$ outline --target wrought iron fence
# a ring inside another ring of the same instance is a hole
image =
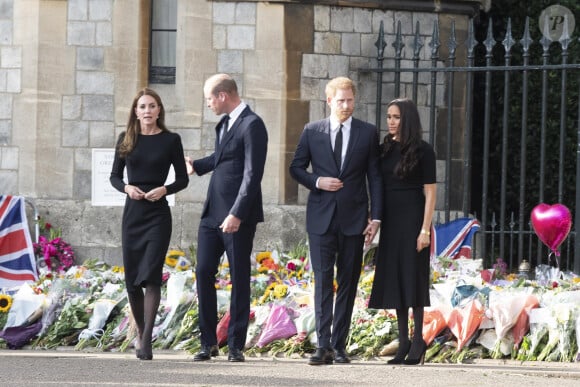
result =
[[[428,141],[435,146],[440,166],[444,165],[443,198],[437,209],[441,213],[435,221],[449,222],[454,214],[477,217],[481,225],[473,246],[474,256],[484,258],[484,267],[491,267],[497,257],[501,257],[514,269],[525,259],[535,265],[556,262],[548,257],[548,250],[537,237],[530,223],[530,209],[538,203],[549,201],[561,203],[566,199],[572,210],[574,225],[580,224],[580,183],[577,177],[580,169],[580,107],[578,100],[579,90],[569,89],[572,83],[580,84],[580,63],[568,63],[568,48],[572,40],[566,27],[558,41],[554,42],[544,36],[537,42],[531,38],[528,18],[520,41],[513,39],[510,20],[501,41],[494,40],[491,21],[484,41],[476,41],[473,19],[469,23],[466,42],[458,42],[454,21],[450,27],[446,59],[440,59],[441,40],[438,22],[434,23],[430,38],[428,59],[421,59],[424,42],[417,22],[412,42],[412,59],[403,57],[404,39],[399,21],[393,43],[394,58],[385,58],[386,37],[381,23],[377,41],[377,67],[359,71],[376,73],[376,124],[379,132],[386,102],[383,97],[383,73],[394,72],[394,97],[400,96],[402,88],[412,95],[406,95],[417,102],[420,86],[428,90],[428,98],[423,98],[429,111],[429,123],[422,122],[428,130]],[[580,273],[580,245],[575,225],[560,249],[558,264],[561,269]],[[540,44],[542,64],[530,64],[530,52],[536,42]],[[461,120],[454,112],[457,99],[464,101]],[[466,51],[460,53],[465,63],[456,65],[458,47]],[[497,46],[503,46],[503,63],[498,63]],[[553,163],[557,163],[557,175],[546,179],[546,172],[554,170]],[[462,146],[459,151],[451,148],[459,135]],[[529,99],[539,97],[539,106],[530,106]],[[539,84],[539,89],[529,90],[532,78]],[[530,172],[530,164],[538,165],[538,169]],[[513,64],[514,52],[521,63]],[[512,103],[515,98],[520,101],[516,109]],[[538,155],[530,154],[532,150],[540,149]],[[549,95],[558,95],[558,100],[550,99]],[[454,160],[453,154],[459,153],[459,160]],[[394,65],[384,66],[385,59]],[[411,80],[402,82],[402,75]],[[491,139],[492,133],[501,135]],[[559,50],[554,52],[553,42]]]

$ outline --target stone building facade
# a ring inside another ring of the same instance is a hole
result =
[[[306,193],[289,176],[288,167],[304,123],[328,115],[323,88],[330,78],[344,74],[355,80],[358,87],[356,117],[375,122],[375,75],[359,69],[376,66],[376,43],[379,24],[384,23],[387,42],[391,42],[397,21],[402,21],[403,34],[410,39],[418,21],[427,38],[435,21],[446,26],[451,18],[455,20],[459,31],[465,31],[468,19],[478,10],[480,1],[305,1],[293,0],[236,2],[232,1],[177,0],[177,18],[175,84],[150,84],[148,80],[150,0],[0,0],[0,194],[20,195],[33,199],[42,217],[63,230],[63,237],[74,246],[79,259],[96,258],[111,263],[121,263],[120,232],[122,206],[92,206],[92,149],[113,148],[118,134],[124,129],[130,105],[137,90],[145,86],[153,87],[164,99],[168,127],[181,135],[187,156],[195,158],[212,152],[217,117],[205,106],[202,89],[204,79],[217,72],[228,72],[238,80],[243,99],[264,119],[269,133],[267,164],[262,184],[267,221],[259,225],[255,246],[256,250],[278,247],[287,248],[305,238],[304,217]],[[172,210],[174,221],[172,247],[186,248],[196,244],[197,228],[209,178],[193,176],[187,189],[177,194]],[[385,102],[395,97],[386,74],[383,98]],[[390,43],[384,52],[387,59],[393,54]],[[429,90],[425,84],[420,94],[425,100]]]

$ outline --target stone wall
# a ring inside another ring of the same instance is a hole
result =
[[[287,170],[299,136],[306,121],[323,118],[329,113],[325,103],[324,86],[330,78],[344,74],[355,80],[358,87],[356,117],[373,122],[375,115],[375,77],[359,69],[376,66],[376,41],[380,21],[384,22],[388,45],[385,55],[392,62],[392,42],[397,20],[401,20],[406,39],[411,39],[414,24],[419,21],[428,35],[440,14],[393,10],[277,2],[244,2],[192,0],[178,2],[178,17],[176,83],[171,85],[147,85],[149,8],[146,0],[0,0],[0,194],[22,195],[34,199],[41,216],[63,230],[63,237],[74,246],[80,261],[89,258],[102,259],[110,263],[120,263],[120,219],[123,207],[96,207],[91,205],[92,148],[114,148],[116,137],[124,128],[133,97],[138,89],[149,86],[157,90],[165,101],[167,126],[181,135],[186,153],[194,158],[211,153],[214,142],[214,127],[219,118],[205,107],[202,90],[204,79],[217,72],[228,72],[238,80],[243,98],[265,121],[269,134],[267,164],[263,182],[266,222],[259,225],[255,246],[256,250],[277,247],[288,248],[304,238],[304,204],[307,193],[290,178]],[[197,228],[209,178],[193,176],[188,188],[176,195],[172,247],[186,248],[196,242]],[[393,76],[386,73],[383,102],[396,97],[390,83]],[[427,98],[429,89],[423,83],[419,103]],[[467,16],[457,14],[457,19],[465,21]]]

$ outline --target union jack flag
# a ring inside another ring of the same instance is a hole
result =
[[[433,227],[431,239],[431,257],[447,257],[452,259],[465,258],[471,258],[471,247],[473,236],[480,228],[480,224],[477,219],[471,218],[459,218],[449,222]]]
[[[38,278],[35,257],[29,229],[27,223],[25,204],[25,199],[22,197],[7,195],[0,195],[0,288],[7,288],[19,286],[26,281],[36,281]]]

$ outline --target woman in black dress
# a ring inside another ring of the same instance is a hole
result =
[[[164,259],[169,246],[172,229],[172,218],[166,195],[174,194],[187,186],[189,181],[184,160],[184,154],[180,136],[169,131],[165,125],[165,111],[159,95],[153,90],[146,88],[138,92],[132,104],[126,130],[119,136],[110,179],[111,184],[118,190],[127,194],[122,221],[122,244],[125,279],[129,302],[138,330],[136,347],[137,357],[142,360],[152,360],[152,332],[160,299]],[[175,180],[172,184],[164,185],[172,164],[175,172]],[[125,167],[127,171],[128,184],[123,180]]]
[[[397,99],[389,103],[387,113],[388,134],[385,138],[382,151],[381,168],[384,181],[384,206],[374,280],[369,303],[369,308],[382,309],[396,309],[399,334],[399,347],[395,357],[387,363],[391,364],[416,364],[423,363],[426,345],[422,337],[424,306],[430,306],[429,292],[430,276],[429,249],[431,224],[436,198],[436,177],[435,156],[432,146],[422,140],[422,129],[416,105],[410,99]],[[411,344],[408,325],[410,306],[413,310],[414,330]]]

